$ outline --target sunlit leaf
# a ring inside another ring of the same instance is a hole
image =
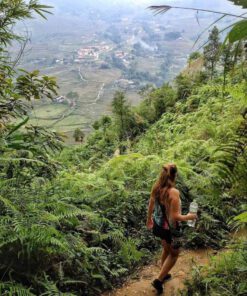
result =
[[[240,40],[245,39],[247,38],[247,20],[243,20],[235,24],[231,30],[228,34],[227,38],[231,44],[232,43],[233,43]]]

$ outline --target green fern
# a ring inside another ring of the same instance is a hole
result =
[[[29,290],[31,290],[30,288],[28,289],[19,284],[17,284],[13,282],[0,282],[0,295],[3,296],[36,296]]]
[[[247,120],[245,119],[237,130],[236,134],[232,137],[228,143],[221,145],[215,150],[213,160],[215,161],[215,165],[218,169],[218,177],[217,182],[225,182],[232,183],[242,177],[243,172],[239,168],[238,164],[242,157],[247,157],[245,156],[247,144]]]

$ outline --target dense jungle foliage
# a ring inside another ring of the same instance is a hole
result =
[[[243,240],[233,242],[228,246],[228,250],[218,255],[211,258],[209,265],[203,267],[199,267],[194,268],[193,272],[193,276],[192,280],[186,282],[186,288],[181,295],[191,296],[222,295],[226,296],[235,295],[242,296],[246,295],[247,289],[246,276],[247,278],[247,271],[246,269],[247,263],[246,240],[244,245]]]
[[[188,65],[194,73],[189,75],[183,72],[177,77],[173,85],[165,84],[158,89],[150,85],[140,91],[144,101],[137,107],[130,106],[122,92],[116,92],[112,104],[112,116],[104,116],[93,125],[94,130],[81,145],[74,147],[64,147],[61,136],[37,126],[29,126],[28,117],[33,99],[51,98],[56,91],[55,79],[47,76],[41,77],[38,71],[30,73],[18,70],[16,66],[18,61],[12,61],[8,51],[8,45],[15,40],[23,41],[13,32],[13,27],[18,20],[29,18],[37,13],[43,17],[49,7],[33,1],[0,1],[0,38],[1,42],[0,53],[0,175],[0,295],[95,295],[119,283],[139,265],[149,261],[158,244],[145,226],[147,204],[151,188],[163,163],[173,161],[179,166],[179,176],[177,186],[180,190],[184,210],[188,211],[188,203],[196,197],[202,211],[195,230],[184,228],[185,248],[211,247],[217,249],[227,244],[229,231],[246,224],[246,166],[247,88],[246,49],[242,41],[227,43],[223,46],[220,42],[218,28],[213,29],[203,54],[194,54]],[[246,266],[246,253],[239,243],[240,252],[227,258],[227,266],[221,263],[207,272],[214,280],[191,285],[190,290],[196,295],[214,288],[219,282],[223,285],[223,271],[228,273],[229,285],[242,283],[239,292],[244,289]],[[203,59],[204,67],[199,71],[193,71],[193,63],[197,63],[199,59]],[[241,274],[232,276],[235,266]]]

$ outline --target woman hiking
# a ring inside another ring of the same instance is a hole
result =
[[[181,214],[181,202],[179,192],[175,187],[175,182],[177,174],[177,168],[175,164],[168,164],[163,166],[159,178],[153,186],[149,203],[147,219],[147,225],[148,229],[152,229],[155,236],[161,238],[163,247],[161,262],[161,269],[159,275],[152,283],[153,286],[159,294],[163,293],[163,282],[171,278],[169,272],[175,264],[178,258],[179,252],[181,235],[180,228],[180,221],[196,220],[197,215],[189,212],[186,216]]]

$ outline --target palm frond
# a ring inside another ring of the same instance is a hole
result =
[[[217,11],[213,10],[205,9],[190,7],[173,6],[165,5],[161,5],[157,6],[149,6],[148,9],[152,10],[157,13],[154,14],[162,14],[167,12],[168,10],[173,9],[178,9],[195,11],[200,12],[206,12],[223,15],[230,16],[242,19],[247,19],[247,18],[242,15],[230,14],[232,13]]]
[[[161,14],[165,13],[171,9],[172,7],[168,5],[163,5],[159,6],[151,6],[147,8],[155,12],[155,15]]]

